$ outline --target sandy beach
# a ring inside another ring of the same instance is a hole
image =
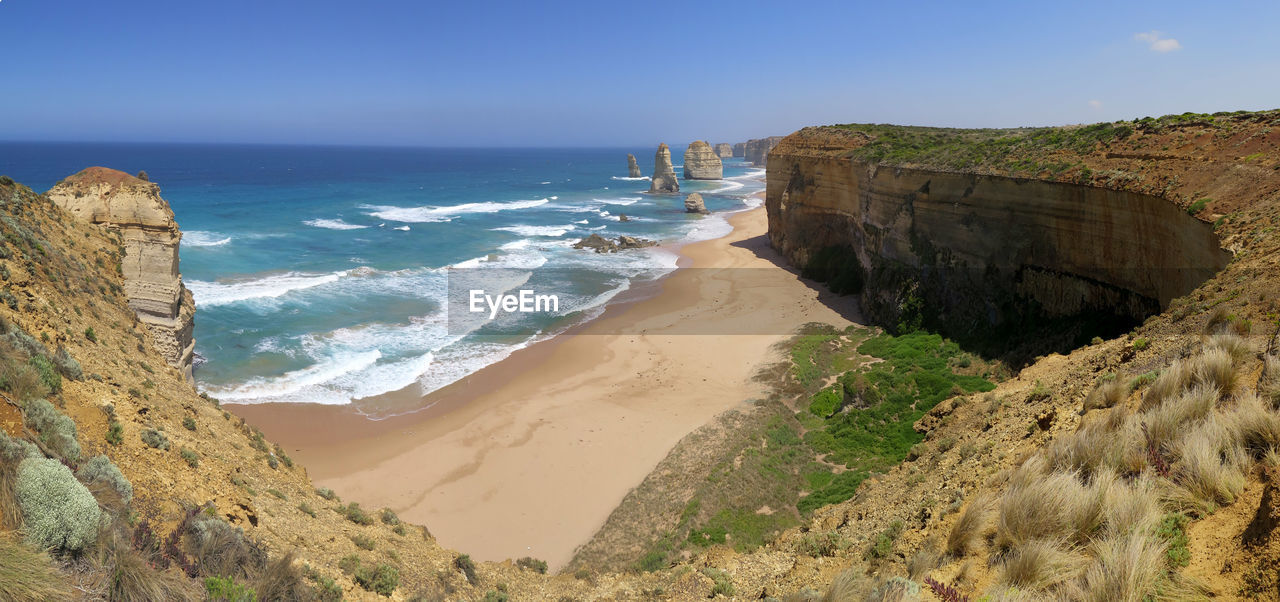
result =
[[[628,491],[642,480],[681,438],[722,412],[761,394],[761,386],[751,380],[758,367],[777,359],[773,346],[802,324],[815,321],[844,325],[858,318],[852,298],[836,298],[782,265],[767,243],[764,208],[731,215],[731,235],[678,248],[682,268],[658,283],[648,299],[612,306],[601,317],[552,340],[535,344],[421,400],[428,410],[379,421],[366,420],[350,408],[293,404],[234,406],[234,410],[285,447],[306,466],[315,481],[368,508],[390,507],[408,521],[426,525],[442,544],[486,561],[531,556],[545,560],[555,569],[567,563],[576,547],[590,538]],[[737,335],[692,334],[688,332],[751,332]]]

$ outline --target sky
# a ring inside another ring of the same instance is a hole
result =
[[[440,146],[614,146],[694,139],[729,142],[788,133],[807,125],[865,122],[962,127],[1005,127],[1095,122],[1190,111],[1255,110],[1280,107],[1280,2],[818,2],[662,2],[658,1],[516,2],[389,0],[335,1],[0,0],[0,141],[212,142]]]

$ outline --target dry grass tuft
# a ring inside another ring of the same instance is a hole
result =
[[[1165,547],[1164,542],[1145,533],[1134,533],[1126,536],[1109,538],[1098,542],[1094,545],[1095,562],[1086,569],[1083,575],[1067,597],[1074,600],[1105,602],[1141,602],[1150,596],[1155,597],[1166,570]]]
[[[65,578],[59,573],[48,556],[42,552],[29,548],[20,542],[13,532],[0,533],[0,600],[54,600],[69,599],[71,593]]]
[[[1102,383],[1093,390],[1084,402],[1083,407],[1085,411],[1096,409],[1109,408],[1120,404],[1128,397],[1130,390],[1126,383],[1119,382],[1119,379],[1113,379]]]
[[[1158,447],[1168,446],[1184,429],[1187,423],[1196,422],[1208,416],[1213,410],[1219,398],[1219,390],[1201,385],[1184,391],[1168,399],[1163,403],[1144,412],[1141,418],[1150,435],[1152,444]]]
[[[992,514],[995,510],[993,497],[989,495],[979,495],[972,500],[961,513],[953,525],[947,539],[946,550],[949,555],[959,558],[977,549],[979,544],[986,534],[991,524]]]
[[[999,583],[1023,590],[1040,591],[1052,588],[1077,577],[1088,563],[1088,559],[1077,550],[1070,547],[1060,540],[1032,540],[1020,546],[1008,556],[1000,571]]]
[[[285,602],[299,602],[312,599],[312,590],[305,580],[301,571],[295,564],[295,554],[291,551],[269,562],[260,572],[253,576],[250,582],[259,600],[271,600]]]
[[[1175,500],[1181,508],[1202,515],[1220,505],[1232,503],[1243,489],[1251,462],[1242,449],[1235,445],[1225,422],[1214,415],[1184,433],[1174,446],[1175,452],[1180,460],[1177,466],[1177,485],[1183,494]]]
[[[868,592],[866,581],[854,570],[848,570],[837,576],[826,593],[822,598],[822,602],[860,602],[866,599]]]
[[[105,534],[99,545],[101,569],[106,576],[110,600],[124,602],[149,602],[157,600],[182,600],[199,599],[204,593],[177,568],[163,571],[153,568],[144,556],[135,550],[115,532]]]
[[[1232,394],[1236,389],[1238,374],[1236,363],[1231,351],[1221,346],[1206,348],[1196,359],[1193,372],[1193,382],[1215,386],[1224,397]],[[1222,337],[1215,337],[1216,341]]]

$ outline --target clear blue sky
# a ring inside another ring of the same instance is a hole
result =
[[[0,0],[0,140],[180,141],[493,146],[604,146],[702,138],[715,142],[787,133],[805,125],[855,121],[957,126],[1007,126],[1079,123],[1173,112],[1280,108],[1280,2],[882,2],[659,2],[644,0],[577,2],[362,1]]]

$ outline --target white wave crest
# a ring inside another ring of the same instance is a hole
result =
[[[513,201],[505,202],[476,202],[444,207],[428,206],[417,207],[375,206],[365,205],[361,208],[372,210],[369,215],[382,219],[401,222],[416,223],[445,222],[464,214],[492,213],[500,211],[532,208],[547,204],[551,200],[544,198],[542,199]]]
[[[651,179],[650,177],[641,176],[639,177],[632,177],[612,176],[611,178],[612,180],[627,181],[647,181]]]
[[[193,230],[184,233],[182,243],[185,246],[198,247],[212,247],[225,245],[231,242],[232,238],[215,232]]]
[[[370,226],[351,224],[339,219],[330,219],[316,218],[318,219],[305,220],[303,223],[310,226],[327,229],[338,230],[351,230],[368,228]]]
[[[497,231],[505,231],[524,236],[560,237],[572,230],[575,227],[572,224],[560,226],[545,226],[523,225],[508,226],[493,228],[490,230]]]
[[[187,281],[186,285],[191,291],[198,306],[210,307],[255,299],[279,297],[290,292],[314,287],[338,281],[350,272],[344,271],[325,274],[314,274],[291,272],[247,280],[224,282],[212,282],[196,280]]]

